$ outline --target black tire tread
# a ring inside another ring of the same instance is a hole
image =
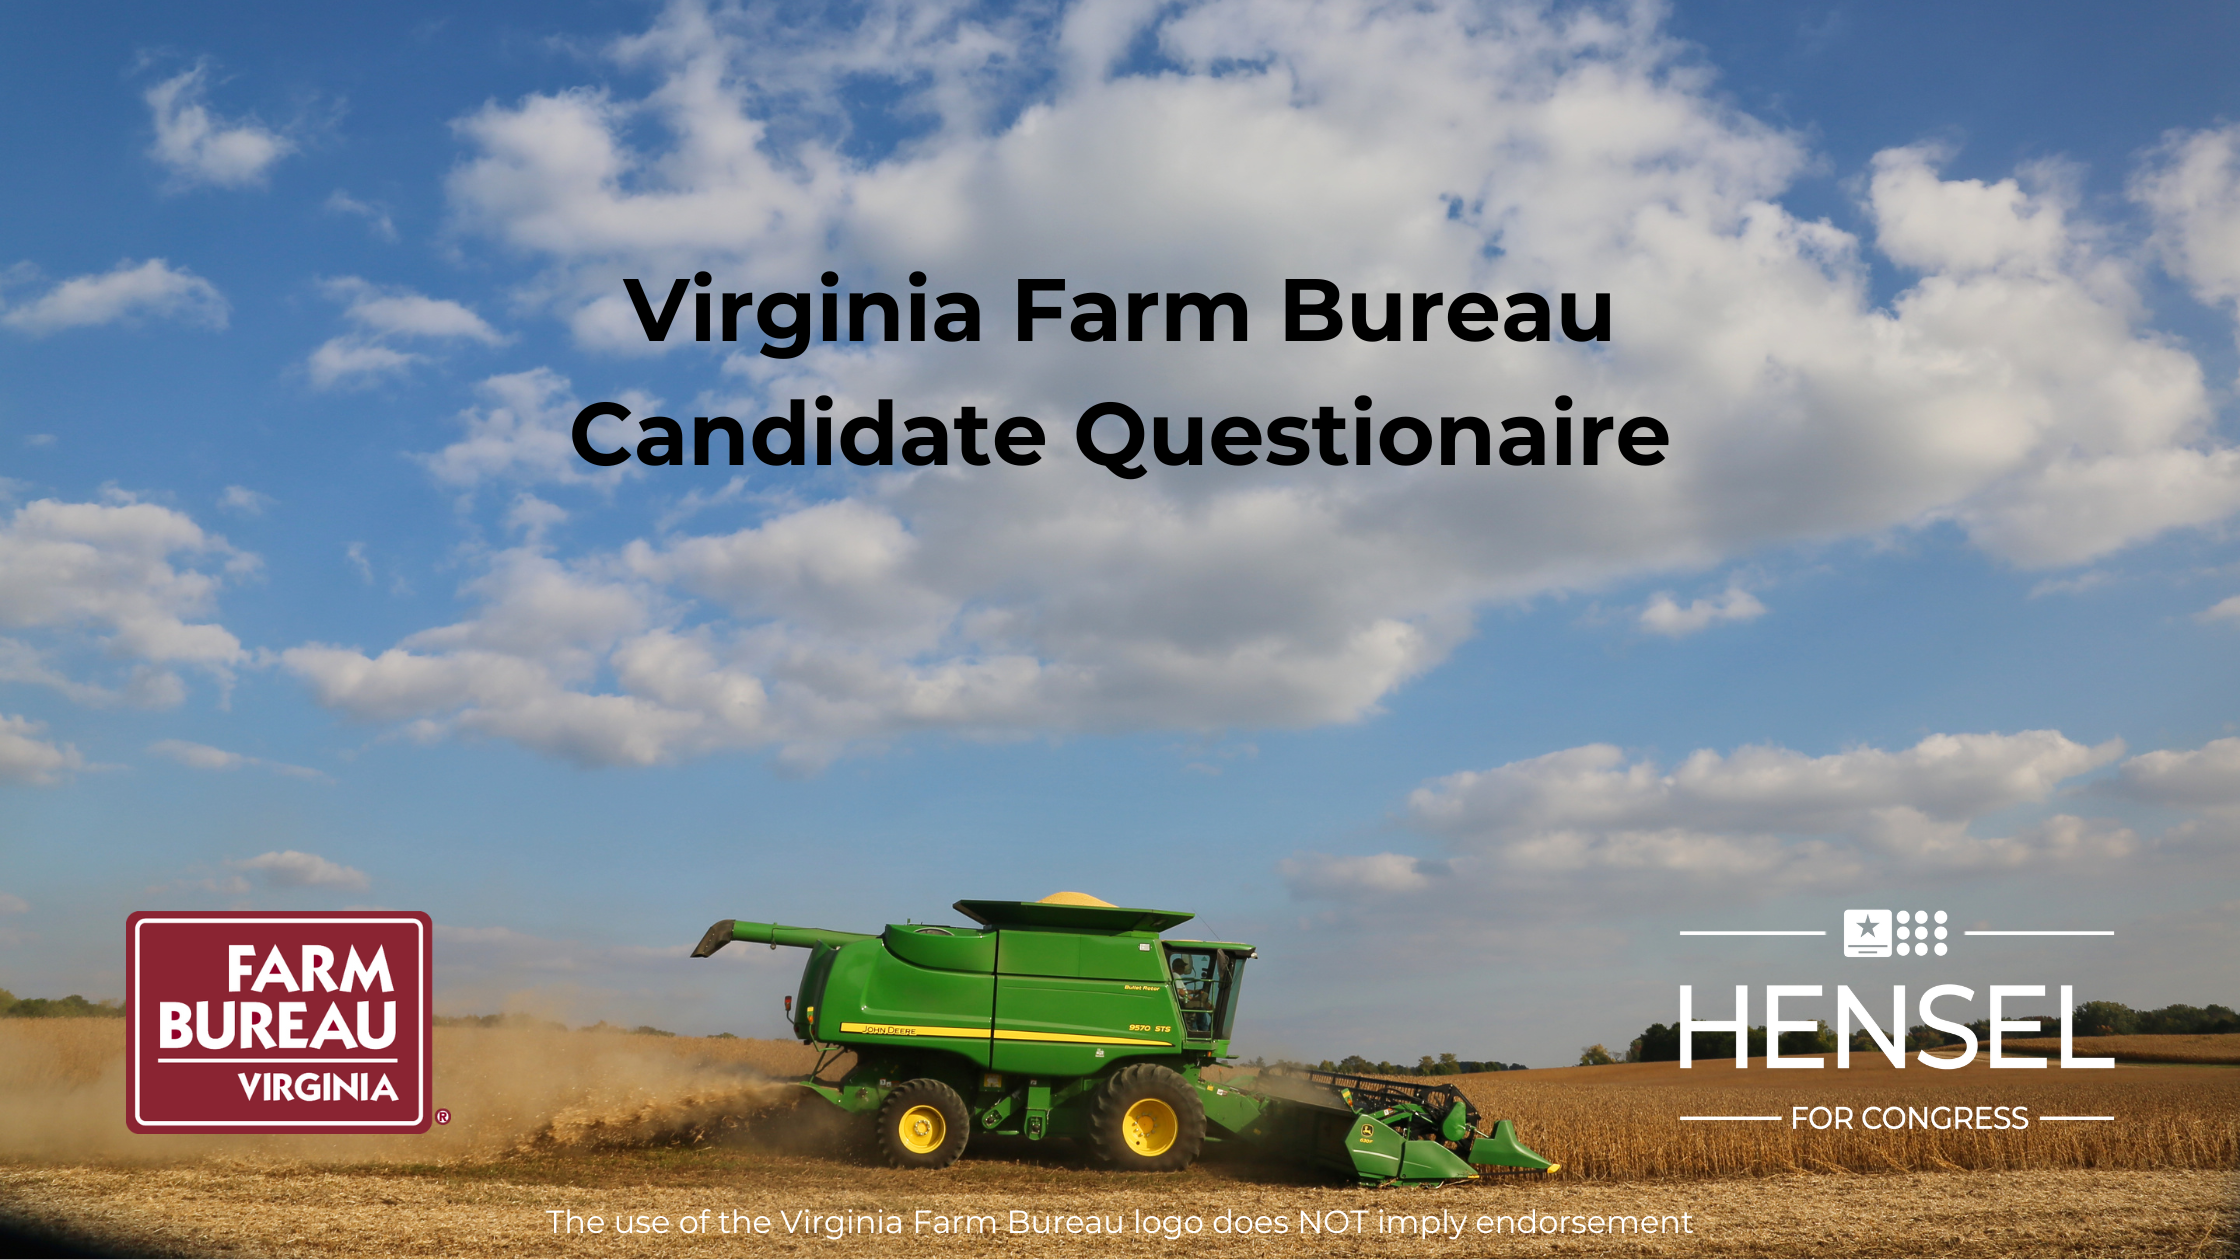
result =
[[[890,1093],[877,1114],[874,1142],[887,1163],[895,1168],[934,1169],[946,1168],[961,1156],[970,1134],[971,1116],[961,1097],[952,1086],[933,1078],[920,1078],[903,1082]],[[901,1116],[915,1106],[930,1104],[942,1112],[948,1130],[943,1146],[922,1155],[903,1146],[898,1137]]]
[[[1161,1064],[1139,1063],[1122,1067],[1109,1076],[1093,1098],[1089,1118],[1091,1150],[1098,1160],[1123,1171],[1155,1172],[1178,1171],[1193,1164],[1202,1150],[1207,1125],[1203,1106],[1187,1079]],[[1175,1110],[1180,1130],[1175,1143],[1160,1155],[1147,1157],[1130,1150],[1122,1136],[1121,1124],[1129,1107],[1146,1096],[1160,1097]]]

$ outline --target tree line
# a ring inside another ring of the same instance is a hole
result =
[[[1365,1075],[1440,1076],[1526,1069],[1526,1065],[1519,1063],[1506,1063],[1496,1060],[1461,1060],[1453,1053],[1443,1053],[1436,1056],[1422,1055],[1415,1065],[1382,1061],[1372,1061],[1358,1055],[1350,1055],[1335,1061],[1326,1059],[1317,1064],[1318,1070]]]
[[[81,995],[73,994],[60,999],[32,998],[20,999],[5,989],[0,989],[0,1018],[57,1018],[90,1017],[121,1018],[126,1014],[121,1004],[114,1000],[90,1002]]]

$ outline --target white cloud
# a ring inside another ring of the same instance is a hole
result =
[[[2225,621],[2240,625],[2240,594],[2221,601],[2195,615],[2196,620],[2204,622]]]
[[[688,537],[570,564],[530,551],[506,552],[470,591],[480,606],[468,621],[422,633],[379,655],[315,644],[282,654],[323,702],[374,722],[414,720],[509,738],[580,760],[646,764],[726,748],[778,746],[811,763],[852,741],[945,727],[998,736],[1040,729],[1093,730],[1165,725],[1211,728],[1239,721],[1292,727],[1353,718],[1406,673],[1430,663],[1454,624],[1383,619],[1355,627],[1344,591],[1318,599],[1291,586],[1298,567],[1350,556],[1340,526],[1279,501],[1262,506],[1267,528],[1251,549],[1260,572],[1245,580],[1237,557],[1207,553],[1201,523],[1150,504],[1119,528],[1097,518],[1128,493],[1088,483],[1077,528],[1019,537],[966,512],[931,539],[913,537],[893,513],[852,502],[817,504],[726,535]],[[1039,606],[974,606],[969,594],[983,564],[1007,562],[1057,577]],[[1154,602],[1140,601],[1140,566],[1162,567],[1191,579]],[[709,625],[690,622],[696,600],[729,615]],[[1292,548],[1303,531],[1328,547],[1318,554]],[[950,481],[939,492],[969,500],[970,487]],[[604,674],[614,690],[590,689]],[[925,566],[928,550],[948,561]]]
[[[1449,864],[1393,853],[1352,856],[1307,855],[1279,862],[1278,871],[1295,892],[1306,896],[1351,899],[1365,893],[1371,895],[1417,894],[1432,888],[1437,880],[1451,875]]]
[[[2089,748],[2050,730],[2019,733],[1936,735],[1900,752],[1866,748],[1817,757],[1778,747],[1748,746],[1726,755],[1702,749],[1667,770],[1608,745],[1582,746],[1486,770],[1454,774],[1428,783],[1410,794],[1406,813],[1411,824],[1446,841],[1461,865],[1509,876],[1724,883],[1743,878],[1760,888],[1838,886],[1873,870],[1909,872],[2008,869],[2060,857],[2121,854],[2134,842],[2129,832],[2062,816],[2034,830],[1997,838],[1973,835],[1971,821],[2013,806],[2045,803],[2063,781],[2118,759],[2120,740]],[[1303,877],[1293,881],[1305,891],[1317,886]]]
[[[2203,301],[2240,302],[2240,122],[2219,128],[2172,132],[2131,184],[2131,195],[2152,213],[2156,226],[2155,240],[2170,271],[2190,284]]]
[[[316,887],[360,891],[370,888],[371,879],[363,871],[335,863],[318,855],[292,850],[269,852],[244,860],[229,860],[226,864],[234,869],[262,873],[267,883],[273,887],[292,888]]]
[[[495,346],[507,340],[478,315],[459,302],[432,298],[404,288],[381,288],[355,276],[324,281],[326,295],[345,304],[344,315],[358,330],[328,340],[315,350],[306,364],[312,384],[323,389],[345,384],[365,384],[384,376],[401,373],[427,356],[395,348],[394,341],[409,339],[437,342],[469,341]]]
[[[262,515],[274,502],[271,496],[237,485],[228,485],[224,490],[218,502],[220,507],[253,516]]]
[[[69,503],[45,498],[21,506],[0,527],[0,630],[44,632],[67,643],[73,635],[91,634],[108,653],[145,662],[122,693],[72,682],[47,666],[40,648],[0,638],[0,672],[60,688],[88,702],[176,703],[184,694],[176,677],[156,667],[182,664],[203,667],[223,679],[249,658],[237,638],[220,624],[203,620],[226,576],[252,572],[258,560],[201,529],[185,514],[118,494],[107,503]],[[188,566],[181,559],[218,561],[216,573]]]
[[[211,283],[186,270],[172,268],[165,259],[156,258],[137,264],[126,258],[109,272],[66,279],[38,298],[0,313],[0,322],[23,333],[43,334],[61,329],[104,325],[146,317],[164,318],[221,329],[227,325],[228,304]]]
[[[570,428],[583,402],[571,396],[570,381],[547,368],[490,377],[477,386],[485,405],[464,410],[459,417],[467,432],[463,439],[422,460],[434,476],[447,485],[470,489],[489,479],[580,484],[614,480],[612,472],[602,479],[591,475],[599,472],[576,456]],[[603,448],[618,444],[625,425],[610,419],[599,419],[590,431]]]
[[[544,544],[545,533],[568,520],[570,514],[554,504],[525,491],[518,494],[504,517],[507,527],[521,535],[525,545],[531,548],[541,548]]]
[[[254,565],[254,560],[201,529],[186,515],[157,505],[134,502],[70,503],[45,498],[20,507],[0,532],[0,626],[13,629],[91,626],[108,632],[113,649],[151,661],[230,665],[245,659],[238,640],[219,625],[184,620],[208,608],[222,577],[173,565],[173,556],[216,555],[237,571]]]
[[[329,296],[346,303],[345,317],[371,334],[432,339],[467,339],[490,345],[502,344],[505,338],[470,309],[455,301],[431,298],[405,288],[381,288],[355,276],[326,281],[323,287]]]
[[[1607,745],[1589,745],[1427,781],[1408,796],[1403,822],[1440,845],[1436,855],[1299,853],[1277,870],[1296,898],[1322,904],[1331,916],[1390,915],[1405,903],[1421,930],[1483,918],[1490,904],[1522,919],[1560,918],[1587,906],[1673,909],[1798,893],[1940,883],[1971,875],[2038,875],[2067,869],[2090,879],[2144,858],[2229,853],[2233,833],[2225,820],[2240,816],[2240,738],[2218,739],[2197,749],[2155,751],[2124,759],[2120,740],[2087,747],[2053,731],[1933,735],[1904,750],[1859,748],[1817,757],[1776,746],[1699,751],[1667,767]],[[2063,802],[2091,795],[2198,813],[2146,839],[2122,821],[2062,811]],[[2078,779],[2120,761],[2114,776]]]
[[[1900,805],[1942,819],[1959,819],[2046,798],[2060,782],[2117,759],[2124,749],[2120,740],[2089,748],[2050,730],[2013,734],[1933,735],[1900,752],[1864,748],[1818,757],[1772,746],[1746,746],[1729,755],[1701,749],[1665,773],[1648,761],[1628,762],[1620,749],[1607,745],[1582,746],[1485,771],[1456,773],[1417,790],[1410,798],[1410,812],[1419,822],[1443,834],[1507,835],[1589,823],[1600,826],[1666,825],[1822,832],[1843,827],[1862,813]]]
[[[324,205],[329,212],[349,214],[364,218],[373,234],[384,241],[394,242],[399,238],[390,214],[386,207],[361,201],[338,189],[331,194]]]
[[[1738,585],[1731,584],[1721,595],[1695,599],[1685,606],[1679,605],[1670,592],[1658,592],[1638,613],[1638,624],[1646,631],[1677,638],[1698,632],[1718,623],[1745,622],[1764,615],[1767,609],[1755,596]]]
[[[158,84],[145,93],[156,136],[148,155],[167,167],[181,185],[205,184],[231,188],[262,186],[270,166],[296,149],[295,142],[252,119],[229,120],[212,112],[206,104],[208,65],[199,64]]]
[[[626,583],[585,578],[529,550],[503,553],[496,568],[473,586],[488,602],[484,617],[424,632],[373,658],[349,648],[313,644],[283,652],[282,663],[309,683],[319,701],[368,721],[422,720],[422,731],[451,728],[508,738],[589,763],[648,764],[675,756],[676,745],[703,748],[722,741],[694,730],[710,724],[702,707],[726,708],[721,693],[705,694],[677,710],[632,696],[591,696],[569,689],[590,679],[621,642],[644,635],[649,618],[641,594]]]
[[[2240,738],[2222,738],[2191,751],[2159,750],[2139,755],[2124,764],[2115,788],[2122,795],[2153,804],[2183,807],[2240,807]]]
[[[322,780],[330,779],[324,773],[307,767],[270,761],[194,742],[175,739],[165,739],[150,744],[148,751],[190,768],[211,771],[227,771],[248,767],[257,767],[292,777]]]
[[[2035,583],[2027,596],[2033,600],[2051,595],[2077,595],[2104,585],[2112,578],[2108,572],[2100,570],[2090,570],[2068,578],[2047,578]]]
[[[184,683],[167,669],[142,663],[131,668],[119,687],[108,687],[74,678],[53,662],[55,653],[14,638],[0,637],[0,682],[15,682],[51,688],[77,703],[99,708],[122,706],[156,709],[176,706],[185,699]]]
[[[41,786],[56,784],[65,774],[85,768],[86,763],[74,746],[35,738],[45,730],[44,723],[0,713],[0,782],[26,783]]]
[[[1949,524],[1998,560],[2067,567],[2240,509],[2240,455],[2220,440],[2198,362],[2148,324],[2127,258],[2043,171],[1990,181],[1944,179],[1929,148],[1891,147],[1866,172],[1867,238],[1790,214],[1778,200],[1813,160],[1797,139],[1739,114],[1711,93],[1651,10],[1383,8],[1229,0],[1182,10],[1079,8],[1046,41],[1026,24],[941,22],[765,29],[754,17],[677,4],[614,55],[657,83],[642,99],[595,87],[490,104],[456,124],[466,150],[448,182],[455,222],[545,264],[524,296],[573,321],[586,345],[645,344],[615,281],[715,272],[717,290],[807,289],[828,265],[851,287],[902,290],[913,267],[983,298],[988,341],[976,346],[889,344],[768,361],[745,343],[729,388],[691,408],[748,420],[824,391],[850,416],[892,397],[902,414],[952,415],[962,403],[1042,418],[1051,440],[1044,463],[841,481],[823,503],[760,499],[746,528],[650,538],[596,554],[499,559],[457,624],[386,648],[303,647],[288,658],[323,701],[362,719],[497,735],[587,760],[661,761],[722,748],[780,747],[810,762],[850,745],[934,728],[993,736],[1049,731],[1311,725],[1355,720],[1448,654],[1486,605],[1715,566],[1760,549]],[[1675,439],[1656,468],[1162,467],[1123,483],[1071,452],[1071,418],[1100,398],[1171,416],[1310,414],[1364,392],[1380,414],[1542,414],[1568,393],[1581,413],[1661,416]],[[1362,291],[1611,292],[1614,334],[1607,345],[1461,343],[1435,324],[1426,343],[1287,343],[1280,338],[1282,280],[1307,273]],[[423,458],[439,482],[604,485],[667,473],[592,469],[572,453],[566,428],[584,401],[559,374],[540,369],[487,380],[460,441]],[[1052,324],[1028,347],[1009,337],[1012,278],[1063,274],[1074,291],[1235,290],[1254,305],[1250,343],[1078,345]],[[845,105],[814,85],[838,67],[894,67],[904,115],[929,129],[884,157],[842,159]],[[560,646],[512,647],[528,568],[571,598],[629,608]],[[1763,611],[1742,590],[1643,613],[1643,627],[1670,634]],[[1111,54],[1153,40],[1173,67],[1155,76],[1111,76]],[[1872,297],[1876,253],[1908,276],[1892,302]],[[635,427],[602,419],[596,440],[611,450]]]
[[[207,745],[174,739],[166,739],[149,745],[149,751],[192,768],[206,770],[232,770],[249,763],[250,759],[240,754],[230,752]]]
[[[401,373],[422,360],[423,356],[402,351],[352,335],[345,335],[323,342],[306,361],[309,377],[314,386],[324,389],[346,384],[364,384],[384,376]]]
[[[0,893],[0,913],[26,913],[30,908],[29,903],[21,897],[6,893]]]

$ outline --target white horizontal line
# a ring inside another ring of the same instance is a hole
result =
[[[1681,1116],[1677,1119],[1684,1121],[1778,1121],[1783,1117],[1777,1116],[1713,1116]]]
[[[1678,935],[1685,936],[1824,936],[1828,934],[1825,930],[1681,930]]]
[[[157,1058],[157,1063],[397,1063],[393,1058]]]
[[[1962,933],[1967,936],[2114,936],[2113,930],[1969,930]]]
[[[2115,1118],[2111,1115],[2103,1116],[2060,1116],[2042,1115],[2037,1118],[2041,1121],[2111,1121]]]

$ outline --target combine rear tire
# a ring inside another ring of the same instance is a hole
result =
[[[1156,1172],[1181,1170],[1193,1164],[1203,1145],[1206,1123],[1203,1107],[1187,1080],[1170,1069],[1156,1064],[1136,1064],[1121,1068],[1106,1080],[1090,1106],[1091,1150],[1099,1157],[1122,1171]]]
[[[969,1137],[970,1115],[956,1090],[941,1081],[921,1078],[905,1082],[890,1094],[878,1114],[876,1135],[880,1150],[891,1165],[900,1168],[937,1169],[947,1167],[959,1158]]]

